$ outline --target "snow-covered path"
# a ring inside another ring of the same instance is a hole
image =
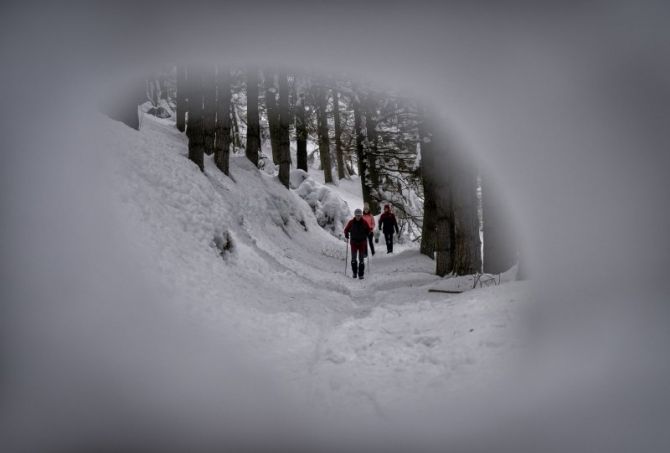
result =
[[[139,134],[109,120],[102,120],[101,128],[110,148],[116,150],[115,186],[120,225],[127,230],[130,244],[147,277],[172,298],[174,308],[206,321],[215,329],[233,333],[283,378],[298,400],[325,413],[387,416],[414,403],[474,390],[501,376],[521,340],[516,327],[523,303],[528,299],[526,285],[514,283],[457,294],[429,293],[428,288],[472,289],[472,277],[442,279],[434,275],[434,263],[413,248],[399,245],[394,254],[386,254],[382,243],[377,244],[377,253],[371,260],[364,280],[353,279],[345,259],[346,243],[321,229],[305,200],[280,186],[276,178],[258,171],[241,155],[231,157],[231,178],[224,176],[207,157],[204,175],[186,157],[186,140],[168,123],[146,116]],[[342,189],[351,204],[356,202],[350,183]]]

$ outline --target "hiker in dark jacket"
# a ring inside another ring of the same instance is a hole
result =
[[[380,216],[379,221],[379,230],[383,231],[386,243],[387,249],[387,253],[393,253],[393,236],[394,232],[399,235],[399,230],[396,219],[395,215],[390,211],[390,205],[385,203],[383,212]]]
[[[348,222],[344,230],[345,236],[350,242],[352,257],[351,264],[354,278],[364,279],[365,264],[364,260],[367,254],[367,242],[368,236],[371,230],[369,224],[362,217],[362,211],[359,209],[355,209],[355,217]]]

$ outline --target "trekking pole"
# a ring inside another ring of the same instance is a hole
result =
[[[347,237],[346,243],[345,262],[345,269],[344,273],[346,277],[347,275],[347,267],[349,244],[349,240]]]

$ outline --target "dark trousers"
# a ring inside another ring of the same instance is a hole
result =
[[[370,232],[368,236],[368,241],[369,245],[372,255],[376,254],[375,253],[374,246],[374,233],[372,232]]]
[[[385,231],[384,235],[387,248],[387,253],[392,253],[393,251],[393,237],[394,233],[393,232],[387,233]]]
[[[367,242],[368,241],[364,240],[360,242],[350,242],[352,258],[351,264],[352,266],[352,271],[354,275],[363,276],[365,269],[365,264],[364,260],[367,255]]]

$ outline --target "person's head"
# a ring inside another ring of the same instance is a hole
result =
[[[390,206],[389,204],[385,204],[384,207],[384,212],[390,212]]]
[[[362,216],[363,213],[362,213],[361,209],[357,209],[354,211],[354,215],[357,220],[360,220]]]
[[[370,208],[368,203],[366,203],[364,204],[363,213],[367,214],[370,213]]]

